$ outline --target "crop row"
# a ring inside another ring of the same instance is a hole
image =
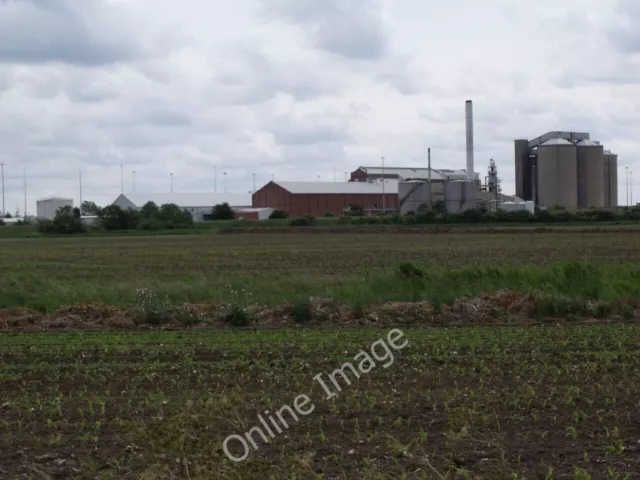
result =
[[[0,476],[33,475],[33,465],[43,474],[68,478],[130,479],[146,476],[166,478],[392,478],[465,478],[580,478],[587,471],[595,478],[621,478],[639,470],[640,327],[634,324],[554,327],[522,327],[404,330],[409,346],[394,353],[394,362],[384,369],[381,363],[349,385],[343,382],[338,396],[328,401],[313,376],[332,372],[387,332],[378,330],[322,331],[317,330],[43,334],[19,334],[0,337]],[[222,450],[222,443],[229,434],[242,434],[258,423],[257,414],[291,404],[296,395],[307,394],[316,406],[313,412],[265,444],[261,441],[245,462],[231,463]]]

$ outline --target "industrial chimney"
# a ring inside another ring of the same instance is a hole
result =
[[[466,168],[467,170],[467,178],[469,182],[475,182],[474,161],[474,148],[473,125],[473,105],[471,100],[466,100],[466,146],[467,164]]]

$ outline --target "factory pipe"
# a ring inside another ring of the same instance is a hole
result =
[[[471,100],[466,100],[466,145],[467,167],[467,178],[469,182],[473,182],[475,180],[474,165],[474,146],[473,123],[473,105]]]

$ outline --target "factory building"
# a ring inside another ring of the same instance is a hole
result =
[[[48,198],[37,200],[37,213],[36,217],[39,219],[53,220],[59,208],[68,207],[66,206],[73,208],[74,204],[73,199],[67,198],[52,197]]]
[[[184,193],[151,194],[147,193],[128,193],[119,195],[113,204],[125,209],[129,209],[138,210],[148,202],[153,202],[159,207],[165,204],[174,204],[191,213],[194,221],[203,221],[211,214],[214,206],[219,204],[228,203],[231,208],[235,210],[239,210],[251,207],[251,198],[249,194],[205,193],[200,194]]]
[[[467,179],[467,170],[438,169],[403,167],[395,167],[389,168],[361,166],[350,174],[350,182],[361,182],[377,180],[384,178],[400,181],[415,178],[421,178],[425,179],[429,178],[429,172],[431,169],[431,177],[433,181],[459,181]],[[476,181],[480,182],[479,173],[474,173]]]
[[[548,208],[556,205],[569,209],[579,209],[611,207],[617,207],[617,155],[605,150],[599,142],[591,141],[589,133],[556,131],[547,133],[532,140],[522,139],[515,140],[516,195],[526,201],[532,201],[538,206]]]
[[[306,215],[321,216],[329,212],[335,215],[341,215],[351,205],[358,205],[364,210],[365,214],[380,213],[384,211],[396,211],[398,207],[398,182],[391,180],[368,182],[283,182],[271,181],[253,194],[253,208],[271,208],[284,211],[292,216],[301,216]]]

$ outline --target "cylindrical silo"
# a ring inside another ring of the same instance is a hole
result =
[[[578,204],[577,165],[577,147],[568,141],[560,138],[552,138],[538,147],[537,170],[537,177],[538,181],[537,192],[539,205],[543,207],[551,207],[558,205],[568,209],[576,209]]]
[[[605,206],[604,197],[604,154],[603,147],[589,140],[583,140],[577,143],[577,165],[578,187],[578,207],[586,209],[593,207],[597,208],[601,208]]]
[[[618,207],[618,192],[617,155],[610,152],[607,152],[604,156],[604,175],[605,206],[610,207]]]
[[[525,175],[525,170],[529,153],[529,144],[528,140],[515,140],[514,144],[515,148],[515,166],[516,196],[524,199],[526,195],[525,191],[529,190],[525,187],[524,178],[530,178],[530,175]]]
[[[457,213],[461,211],[461,207],[463,195],[463,182],[459,181],[447,181],[444,186],[445,208],[448,213]]]

